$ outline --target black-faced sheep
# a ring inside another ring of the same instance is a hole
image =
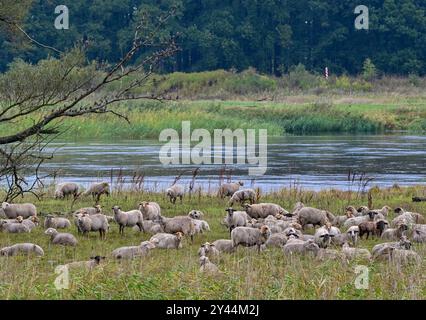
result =
[[[389,228],[385,230],[382,234],[381,238],[383,239],[396,240],[400,239],[405,234],[408,229],[408,228],[407,224],[403,223],[401,223],[398,227],[394,228]]]

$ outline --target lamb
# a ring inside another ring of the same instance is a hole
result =
[[[313,253],[314,256],[318,256],[317,255],[320,249],[318,245],[312,240],[305,241],[297,239],[289,239],[283,248],[283,251],[285,255],[292,255],[293,253],[306,254]]]
[[[159,233],[151,237],[149,241],[155,244],[156,248],[163,249],[177,249],[182,248],[182,243],[183,233],[181,232],[176,232],[176,234],[163,233]]]
[[[337,245],[342,245],[346,242],[350,241],[353,246],[356,246],[357,242],[358,242],[359,228],[358,226],[351,226],[346,232],[335,236],[331,239],[332,244]]]
[[[268,226],[263,226],[259,229],[252,228],[246,227],[237,227],[231,231],[231,238],[233,247],[237,247],[239,245],[248,246],[257,246],[258,251],[260,252],[260,248],[268,239],[272,235]]]
[[[234,228],[239,227],[246,227],[249,220],[249,217],[246,212],[242,211],[237,211],[233,208],[229,208],[224,211],[227,211],[226,223],[229,228],[230,234]]]
[[[218,275],[222,274],[221,272],[216,265],[211,262],[207,256],[202,256],[199,258],[200,266],[200,272],[211,275]]]
[[[304,207],[299,210],[298,215],[298,222],[302,227],[303,231],[308,224],[309,224],[322,226],[326,224],[326,222],[330,221],[334,221],[334,215],[327,211],[314,208],[310,207]]]
[[[141,211],[139,210],[133,210],[126,212],[120,210],[122,209],[118,206],[113,206],[115,207],[112,207],[114,214],[115,221],[116,221],[119,226],[119,233],[124,236],[124,228],[127,227],[132,227],[136,225],[137,225],[142,233],[143,229],[143,216]]]
[[[414,242],[422,243],[426,242],[426,225],[422,224],[417,224],[413,226],[412,234],[412,238]]]
[[[11,219],[15,219],[19,216],[20,216],[25,219],[26,219],[31,216],[37,216],[37,210],[34,204],[29,203],[17,204],[12,204],[5,202],[2,203],[2,208],[7,218]]]
[[[220,252],[231,253],[236,249],[233,247],[233,243],[232,240],[222,239],[220,239],[215,241],[211,244]]]
[[[270,215],[274,217],[277,215],[284,215],[289,213],[280,206],[276,204],[272,203],[260,203],[258,204],[247,204],[244,206],[247,213],[251,218],[265,218],[269,216]]]
[[[206,256],[210,257],[214,256],[218,256],[220,253],[218,249],[216,249],[215,245],[208,242],[207,242],[203,244],[202,244],[198,251],[198,255],[201,257],[202,256]]]
[[[9,223],[6,221],[1,221],[0,224],[0,231],[4,231],[7,233],[29,233],[31,230],[24,224],[17,222],[13,223]]]
[[[315,242],[320,248],[326,248],[330,245],[331,239],[329,232],[325,227],[321,227],[317,230],[316,231],[314,236]]]
[[[346,259],[350,260],[357,259],[364,259],[369,261],[371,258],[371,254],[367,249],[357,248],[351,248],[347,242],[343,244],[342,249],[343,254],[345,255]]]
[[[204,214],[202,211],[196,210],[191,210],[188,214],[189,217],[193,219],[197,219],[199,220],[203,218]]]
[[[168,218],[161,216],[160,216],[159,220],[158,220],[161,226],[162,226],[165,233],[175,233],[180,232],[184,235],[186,236],[190,236],[191,240],[191,242],[193,242],[193,238],[195,234],[195,229],[194,220],[190,218],[187,216],[177,216],[172,218]]]
[[[28,255],[33,254],[38,255],[36,256],[41,256],[45,255],[43,249],[39,246],[35,244],[31,243],[19,243],[11,246],[0,249],[0,256],[14,256],[20,254]]]
[[[144,221],[145,220],[156,220],[161,214],[161,209],[158,203],[154,202],[148,202],[144,201],[139,204],[139,209],[142,213]]]
[[[193,219],[194,226],[195,230],[195,234],[205,233],[203,232],[205,231],[210,231],[210,227],[208,223],[204,220],[201,220]]]
[[[69,220],[65,218],[59,217],[55,217],[52,215],[47,215],[45,220],[44,223],[44,228],[46,229],[50,228],[59,229],[65,229],[71,227],[71,224]]]
[[[87,235],[88,237],[89,232],[99,232],[101,240],[102,239],[106,239],[106,232],[108,231],[109,227],[108,221],[105,215],[101,214],[90,215],[84,214],[77,218],[78,230],[84,235],[82,236]]]
[[[234,203],[238,202],[239,203],[243,204],[243,202],[248,200],[252,205],[255,201],[256,197],[256,192],[252,189],[243,189],[235,192],[232,196],[229,201],[229,206],[232,207]]]
[[[405,235],[405,233],[408,229],[408,227],[405,223],[401,223],[397,228],[390,228],[386,230],[383,232],[381,237],[382,239],[397,240],[401,238],[401,236]]]
[[[65,183],[59,184],[56,189],[54,195],[55,199],[61,199],[68,198],[71,194],[75,199],[78,197],[79,193],[79,188],[78,184],[71,182],[67,182]]]
[[[237,191],[239,190],[240,186],[242,186],[245,184],[241,181],[233,183],[227,183],[223,184],[219,187],[218,196],[223,199],[224,197],[231,196]]]
[[[151,241],[144,241],[138,246],[133,246],[121,247],[116,249],[112,251],[112,256],[116,259],[133,259],[137,257],[142,257],[147,255],[151,249],[152,249],[156,248],[156,244],[155,242],[150,240]]]
[[[106,194],[108,197],[110,194],[110,187],[108,182],[102,182],[100,183],[95,183],[90,186],[84,193],[83,195],[88,196],[86,195],[91,195],[94,200],[96,200],[96,203],[98,203],[100,199],[101,195]]]
[[[68,269],[69,270],[75,269],[78,270],[92,271],[92,270],[100,265],[102,261],[106,259],[106,257],[102,256],[93,256],[95,257],[90,257],[90,260],[86,261],[78,261],[69,263],[65,265]]]
[[[166,195],[168,196],[171,203],[175,204],[177,198],[181,198],[180,199],[181,204],[183,199],[184,193],[184,188],[183,186],[178,184],[175,184],[166,190]]]
[[[68,246],[76,246],[78,242],[77,240],[72,234],[68,233],[58,233],[57,229],[52,228],[48,228],[45,232],[46,235],[50,236],[51,243],[54,244]]]

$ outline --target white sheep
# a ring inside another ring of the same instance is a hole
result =
[[[287,211],[280,206],[276,204],[272,203],[260,203],[258,204],[247,204],[244,206],[247,213],[251,218],[267,218],[268,216],[272,216],[274,217],[278,215],[284,215],[288,214],[288,211]]]
[[[202,211],[198,210],[191,210],[188,214],[189,217],[193,219],[201,220],[204,216],[204,213]]]
[[[408,227],[405,223],[401,223],[397,228],[389,228],[384,231],[381,236],[382,239],[397,240],[401,238],[405,234],[408,229]]]
[[[163,249],[177,249],[182,248],[182,244],[181,242],[183,238],[183,233],[179,232],[175,234],[163,233],[159,233],[151,237],[149,241],[155,244],[156,248]]]
[[[55,200],[56,199],[61,199],[68,198],[71,194],[74,198],[74,199],[78,197],[79,193],[79,185],[75,183],[71,182],[67,182],[58,185],[54,193]]]
[[[316,231],[314,235],[315,243],[321,248],[326,248],[330,245],[331,239],[331,237],[328,230],[323,226],[316,230]]]
[[[220,253],[218,249],[216,249],[215,245],[208,242],[205,242],[205,243],[201,245],[198,251],[198,255],[201,257],[202,256],[206,256],[211,257],[218,256]]]
[[[150,202],[144,201],[139,204],[139,209],[142,213],[144,221],[145,220],[157,220],[161,215],[161,209],[159,204],[155,202]]]
[[[151,250],[157,247],[155,242],[150,240],[151,241],[144,241],[138,246],[133,246],[121,247],[116,249],[112,251],[112,256],[117,259],[133,259],[133,258],[146,256],[149,252]]]
[[[127,227],[132,227],[136,225],[137,225],[142,233],[143,229],[143,216],[141,211],[139,210],[133,210],[126,212],[122,211],[120,207],[119,206],[115,206],[111,209],[113,209],[114,215],[115,220],[119,226],[119,233],[124,236],[124,228]]]
[[[57,229],[52,228],[48,228],[44,233],[49,236],[52,244],[62,245],[67,246],[76,246],[78,242],[76,238],[72,234],[68,233],[58,233]]]
[[[200,266],[200,272],[205,273],[203,274],[213,275],[218,276],[216,275],[221,275],[222,273],[215,264],[212,263],[207,256],[202,256],[199,258]]]
[[[92,270],[100,265],[102,261],[106,259],[106,257],[102,256],[93,256],[95,257],[90,257],[90,260],[86,261],[80,261],[72,262],[64,265],[69,269],[67,270],[77,270],[79,271],[83,270],[88,271],[92,271]]]
[[[105,239],[107,233],[109,229],[109,225],[106,216],[102,214],[91,215],[84,214],[77,218],[78,229],[81,234],[88,236],[89,232],[99,232],[101,239]]]
[[[364,259],[369,261],[371,258],[371,254],[367,249],[359,248],[351,248],[347,242],[345,243],[344,243],[342,247],[342,251],[346,258],[346,259],[350,260],[357,259]]]
[[[266,242],[271,235],[270,229],[266,226],[263,226],[259,229],[247,227],[237,227],[231,231],[231,239],[234,247],[241,245],[249,247],[252,246],[257,246],[258,251],[260,251],[260,247]]]
[[[166,190],[166,194],[169,198],[170,202],[174,204],[176,203],[177,198],[179,198],[181,202],[181,204],[184,196],[184,188],[183,186],[178,184],[175,184]]]
[[[47,215],[45,220],[44,223],[44,228],[46,229],[50,228],[59,229],[65,229],[71,227],[71,223],[68,219],[61,217],[55,217],[52,215]]]
[[[163,229],[165,233],[171,233],[171,234],[175,233],[180,232],[184,235],[190,237],[192,243],[195,233],[195,227],[194,220],[187,216],[178,216],[171,218],[160,216],[159,222]]]
[[[227,211],[226,221],[226,225],[227,225],[231,233],[233,229],[237,227],[242,227],[246,226],[249,220],[249,217],[246,212],[242,211],[238,211],[232,208],[229,208],[224,211]]]
[[[14,222],[0,221],[0,231],[3,231],[7,233],[28,233],[31,231],[26,225],[19,222]]]
[[[93,196],[91,197],[97,201],[95,202],[99,202],[101,195],[106,194],[108,197],[110,194],[110,187],[108,182],[103,182],[99,183],[94,183],[82,194],[86,196],[89,195]]]
[[[225,183],[220,186],[219,189],[218,193],[219,197],[223,198],[228,196],[232,196],[235,192],[239,190],[240,187],[244,185],[245,184],[241,181],[233,183]]]
[[[224,239],[219,239],[212,242],[212,244],[219,252],[230,253],[234,252],[235,248],[233,246],[232,240]]]
[[[44,253],[43,249],[39,246],[35,244],[31,243],[19,243],[11,246],[0,249],[0,256],[13,256],[21,254],[27,255],[32,254],[34,254],[38,256],[42,256],[45,254]]]
[[[358,243],[359,233],[359,227],[357,226],[352,226],[344,233],[339,234],[331,238],[331,240],[332,244],[341,246],[342,245],[346,242],[350,242],[354,247]]]
[[[256,196],[256,192],[252,189],[243,189],[235,192],[232,196],[229,201],[229,205],[231,208],[235,202],[243,204],[245,201],[249,201],[251,205],[252,204],[255,202]]]
[[[307,254],[311,253],[315,256],[317,255],[320,249],[318,245],[312,239],[305,241],[293,238],[288,240],[286,244],[283,247],[283,251],[285,255],[291,255],[295,253],[300,254]]]
[[[2,203],[2,208],[7,218],[11,219],[15,219],[19,216],[23,217],[25,219],[31,216],[37,216],[37,210],[35,205],[31,203],[16,204],[12,204],[5,202]]]

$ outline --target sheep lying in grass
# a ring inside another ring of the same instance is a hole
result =
[[[195,230],[195,234],[201,234],[205,232],[206,231],[210,231],[210,227],[208,223],[207,222],[203,220],[193,219],[194,226]]]
[[[308,224],[312,224],[314,226],[319,225],[317,226],[322,226],[326,224],[327,222],[334,221],[335,218],[333,214],[325,210],[322,210],[310,207],[304,207],[299,210],[297,215],[298,217],[298,222],[302,227],[303,231]]]
[[[35,205],[31,203],[16,204],[12,204],[5,202],[2,203],[2,208],[7,218],[11,219],[15,219],[19,216],[20,216],[24,219],[25,219],[32,216],[37,216],[37,210]]]
[[[271,235],[265,243],[266,248],[267,247],[282,247],[287,243],[288,239],[292,236],[299,238],[300,236],[299,232],[294,228],[290,227],[286,228],[283,232],[270,234]]]
[[[287,211],[280,206],[276,204],[272,203],[261,203],[257,204],[247,204],[244,206],[245,210],[250,217],[255,219],[260,218],[266,218],[269,216],[283,215],[288,214],[288,211]]]
[[[218,276],[216,275],[221,275],[222,273],[215,264],[212,263],[207,256],[202,256],[199,258],[200,266],[200,272],[205,273],[203,274],[213,275]]]
[[[143,229],[143,216],[141,211],[139,210],[133,210],[126,212],[122,211],[120,207],[119,206],[115,206],[111,208],[113,209],[114,215],[115,220],[119,226],[119,233],[124,236],[124,231],[125,227],[132,227],[136,225],[137,225],[142,233]]]
[[[99,205],[97,205],[93,207],[87,207],[81,208],[74,212],[73,215],[75,216],[79,214],[86,214],[90,215],[103,213],[102,212],[102,207]]]
[[[83,194],[85,196],[91,195],[93,199],[97,202],[99,202],[101,195],[105,194],[105,195],[109,196],[110,194],[110,187],[108,182],[103,182],[99,183],[95,183],[90,186]]]
[[[426,225],[424,224],[416,224],[413,226],[412,233],[412,240],[415,242],[422,243],[426,242]]]
[[[315,256],[317,255],[319,250],[320,250],[319,246],[312,240],[305,241],[297,239],[289,239],[283,248],[283,251],[285,255],[291,255],[295,253],[300,254],[307,254],[311,253]]]
[[[356,246],[358,242],[359,231],[359,227],[357,226],[352,226],[344,233],[342,233],[333,237],[332,238],[331,240],[332,244],[339,246],[343,245],[345,242],[349,242],[354,246]]]
[[[161,214],[161,209],[158,203],[154,202],[148,202],[144,201],[139,204],[139,209],[142,213],[144,221],[145,220],[157,220]]]
[[[371,252],[374,260],[377,256],[381,255],[381,252],[385,249],[390,247],[393,248],[397,249],[410,250],[411,248],[411,243],[407,238],[406,236],[402,236],[397,242],[387,242],[378,244],[373,247]]]
[[[408,227],[405,223],[401,223],[397,228],[391,228],[387,229],[383,232],[381,237],[382,239],[397,240],[401,238],[405,233],[408,229]]]
[[[234,252],[235,248],[233,246],[232,240],[223,239],[219,239],[212,242],[212,244],[219,252],[230,253]]]
[[[220,253],[218,249],[216,249],[215,245],[208,242],[205,242],[205,243],[201,245],[198,251],[198,255],[201,257],[202,256],[207,256],[211,258],[211,257],[218,256]]]
[[[40,219],[36,216],[32,216],[30,217],[22,220],[21,223],[27,227],[30,231],[37,227],[39,224]],[[17,217],[20,218],[22,219],[22,217]]]
[[[315,243],[321,248],[326,248],[330,245],[331,241],[331,237],[329,232],[325,226],[323,226],[316,230],[315,234],[314,235]]]
[[[38,256],[42,256],[45,254],[44,253],[43,249],[39,246],[35,244],[31,243],[19,243],[11,246],[0,249],[0,256],[7,256],[24,255],[28,255],[33,254]]]
[[[65,265],[68,269],[69,270],[75,270],[82,271],[80,270],[88,271],[92,271],[92,270],[100,265],[102,261],[106,259],[106,257],[102,256],[93,256],[95,257],[90,257],[90,260],[86,261],[78,261],[69,263]]]
[[[184,235],[190,237],[192,242],[195,234],[195,227],[194,220],[187,216],[178,216],[171,218],[160,216],[158,221],[162,227],[165,233],[175,233],[180,232]]]
[[[90,232],[99,232],[101,239],[105,239],[108,231],[109,227],[108,221],[105,215],[101,214],[89,215],[84,214],[79,217],[77,221],[78,227],[79,232],[83,234],[88,236]]]
[[[182,203],[184,195],[184,188],[183,186],[178,184],[175,184],[166,190],[166,194],[169,198],[170,202],[174,204],[176,203],[177,198],[179,198],[181,203]]]
[[[60,184],[56,187],[54,194],[55,199],[62,199],[67,198],[72,195],[74,199],[78,197],[79,191],[79,185],[75,183],[71,182],[68,182]]]
[[[252,204],[255,202],[256,196],[256,192],[252,189],[243,189],[235,192],[232,196],[229,201],[229,206],[232,207],[234,203],[238,203],[242,204],[246,201],[249,201],[251,205]]]
[[[317,251],[316,255],[316,259],[320,261],[334,260],[338,260],[340,262],[344,262],[346,257],[345,256],[341,251],[339,251],[332,249],[325,249],[321,248]]]
[[[58,233],[57,229],[52,228],[48,228],[45,232],[46,235],[50,236],[51,243],[56,245],[71,246],[76,246],[78,242],[77,240],[72,234],[68,233]]]
[[[138,246],[133,246],[121,247],[116,249],[112,251],[112,256],[116,259],[133,259],[137,257],[142,257],[147,255],[151,249],[153,249],[157,247],[155,242],[151,240],[149,241],[144,241]]]
[[[9,223],[11,222],[4,221],[0,221],[0,231],[2,231],[8,233],[28,233],[31,231],[26,225],[19,222]]]
[[[52,215],[47,215],[45,220],[44,223],[44,228],[46,229],[50,228],[59,229],[65,229],[71,227],[71,224],[69,220],[65,218],[59,217],[55,217]]]
[[[226,221],[226,225],[229,227],[229,231],[232,232],[233,229],[237,227],[245,227],[249,221],[249,217],[246,212],[242,211],[238,211],[232,208],[229,208],[224,211],[227,211]]]
[[[364,259],[369,261],[371,258],[371,254],[367,249],[357,248],[351,248],[348,243],[344,243],[342,247],[342,251],[346,258],[346,259],[350,260],[357,259]]]
[[[225,183],[223,184],[219,187],[218,196],[223,199],[224,197],[231,196],[237,191],[239,190],[240,186],[242,186],[245,184],[241,181],[233,183]]]
[[[375,260],[379,260],[392,262],[398,265],[402,265],[411,264],[419,265],[422,259],[414,250],[400,249],[395,247],[389,246],[383,249],[377,254],[374,256]]]
[[[395,227],[399,225],[399,224],[404,223],[408,225],[417,224],[423,224],[425,223],[425,219],[422,214],[412,212],[408,212],[404,210],[401,208],[397,208],[396,207],[395,212],[398,216],[393,219],[390,226]]]
[[[271,234],[269,227],[263,226],[259,229],[252,228],[246,227],[237,227],[231,231],[231,239],[234,247],[241,245],[249,247],[252,246],[257,246],[258,251],[260,251],[260,247],[267,241]]]
[[[157,234],[151,237],[149,241],[155,244],[156,248],[163,249],[177,249],[182,248],[182,245],[183,233],[179,232],[175,233],[177,234],[161,233]]]

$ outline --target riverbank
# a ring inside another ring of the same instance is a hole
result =
[[[28,234],[12,234],[0,233],[0,247],[20,242],[33,242],[43,247],[46,254],[40,258],[14,257],[0,259],[0,298],[5,299],[216,299],[224,300],[229,299],[424,299],[426,295],[426,281],[421,271],[426,268],[425,245],[414,244],[412,248],[422,256],[421,266],[407,266],[402,269],[386,262],[353,261],[347,264],[334,260],[318,261],[310,257],[285,257],[280,248],[272,248],[260,253],[240,247],[235,254],[225,254],[214,261],[224,275],[218,279],[199,274],[197,250],[202,243],[219,239],[229,239],[229,233],[221,222],[226,213],[227,202],[212,195],[198,194],[184,198],[183,204],[170,205],[164,194],[114,191],[111,196],[101,199],[101,205],[110,216],[112,205],[120,205],[123,210],[134,209],[141,200],[157,201],[161,206],[163,216],[173,216],[185,214],[193,209],[203,210],[211,231],[195,237],[193,245],[188,238],[184,240],[182,250],[153,250],[148,257],[118,263],[112,260],[109,255],[113,249],[123,246],[137,245],[151,236],[126,229],[125,236],[121,237],[116,224],[112,224],[106,241],[98,240],[98,234],[92,233],[89,239],[78,236],[74,226],[69,231],[77,236],[79,243],[75,251],[54,246],[50,247],[41,227]],[[276,202],[289,211],[298,200],[310,206],[326,209],[336,214],[343,214],[347,205],[368,205],[367,196],[357,196],[356,192],[343,192],[332,190],[316,192],[285,189],[278,192],[260,197],[262,202]],[[394,208],[400,206],[408,210],[422,213],[426,212],[426,203],[412,203],[411,196],[424,194],[424,187],[401,188],[375,189],[372,193],[372,206],[377,209],[387,204]],[[54,271],[57,265],[79,260],[85,260],[94,255],[104,255],[108,257],[104,266],[89,273],[82,271],[71,272],[69,290],[55,290],[54,281],[57,276]],[[47,213],[58,212],[65,214],[71,211],[71,201],[52,200],[52,190],[48,190],[40,202],[29,196],[18,201],[35,203],[43,218]],[[369,267],[369,284],[367,289],[357,289],[354,284],[356,276],[355,267],[360,264]],[[370,249],[383,240],[379,239],[361,240],[360,247]],[[77,201],[73,209],[94,205],[88,198]]]

